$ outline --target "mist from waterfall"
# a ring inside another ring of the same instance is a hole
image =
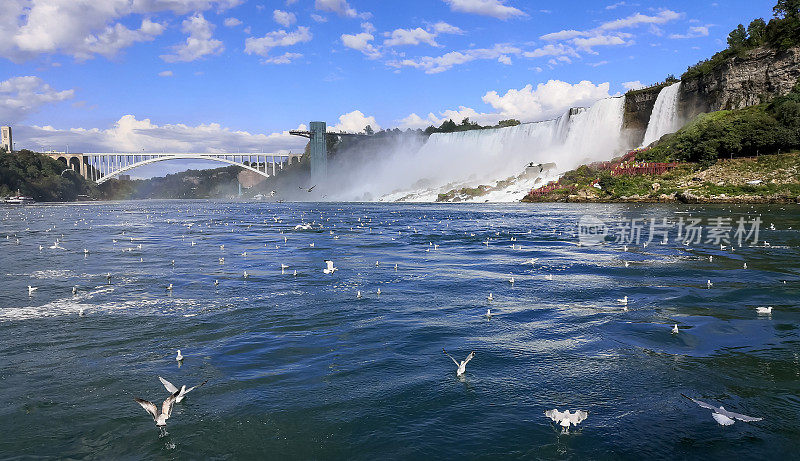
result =
[[[666,87],[662,88],[658,95],[647,127],[642,146],[646,146],[658,140],[666,134],[672,133],[681,128],[681,122],[678,112],[678,101],[681,82],[678,82]]]
[[[396,136],[378,155],[356,155],[357,161],[345,160],[330,162],[329,171],[337,186],[331,188],[330,198],[336,200],[397,200],[434,201],[438,194],[454,189],[495,183],[521,174],[528,163],[555,163],[559,172],[565,172],[584,163],[611,159],[629,147],[622,135],[624,97],[614,97],[600,100],[587,109],[571,109],[556,119],[522,124],[512,127],[433,134],[425,141]],[[517,184],[518,190],[492,196],[491,201],[518,201],[533,184]]]

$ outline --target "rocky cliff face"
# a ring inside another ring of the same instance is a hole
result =
[[[632,145],[638,146],[642,143],[658,94],[665,85],[663,84],[639,90],[629,91],[625,96],[625,100],[623,124],[623,128],[627,133]]]
[[[779,51],[768,48],[759,48],[747,51],[745,56],[732,58],[709,74],[684,81],[680,93],[680,109],[683,116],[688,120],[700,113],[722,110],[739,109],[759,104],[778,96],[787,94],[798,81],[800,77],[800,46],[784,51]]]

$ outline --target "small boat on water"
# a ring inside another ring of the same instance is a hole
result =
[[[19,205],[27,204],[31,204],[36,202],[32,197],[21,195],[18,190],[18,195],[2,198],[2,203],[9,204],[21,204]]]

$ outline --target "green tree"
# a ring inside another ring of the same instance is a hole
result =
[[[778,0],[776,5],[773,8],[773,12],[776,18],[784,18],[797,20],[800,19],[800,0]]]
[[[745,28],[742,24],[739,24],[737,28],[730,32],[728,36],[727,41],[729,48],[734,49],[742,48],[747,45],[747,32]]]
[[[757,18],[750,23],[747,28],[748,42],[749,46],[758,46],[762,45],[765,41],[766,25],[765,21],[761,18]]]

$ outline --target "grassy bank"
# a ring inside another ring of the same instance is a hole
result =
[[[528,196],[522,201],[533,202],[645,202],[736,203],[800,203],[800,150],[788,153],[760,156],[756,158],[736,158],[732,160],[720,160],[711,165],[694,162],[688,162],[669,172],[659,175],[611,176],[610,171],[602,171],[585,166],[567,173],[562,179],[563,187],[541,196]],[[596,181],[600,188],[593,186]]]

